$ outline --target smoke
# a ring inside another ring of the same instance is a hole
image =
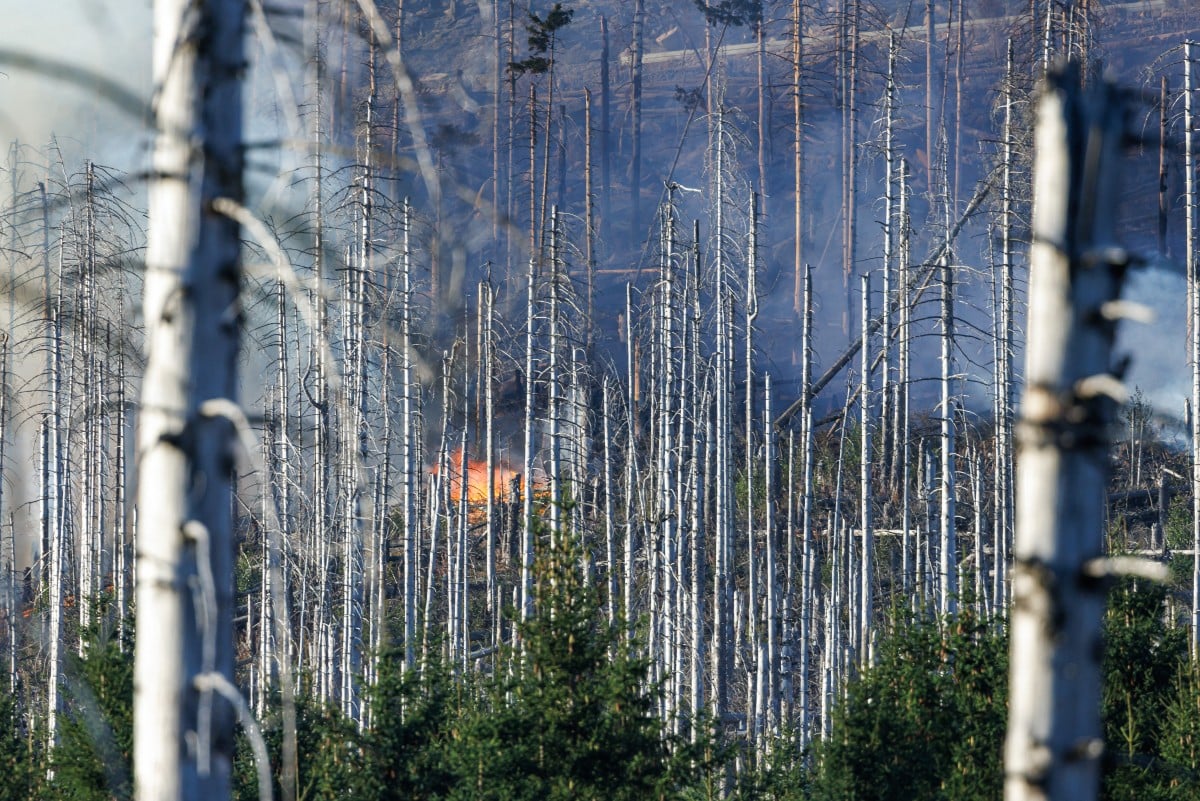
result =
[[[81,85],[88,75],[117,84],[140,98],[149,97],[151,16],[149,0],[131,3],[114,0],[56,0],[50,3],[30,3],[17,0],[0,0],[4,23],[0,30],[0,49],[15,57],[25,56],[39,63],[29,64],[8,57],[0,68],[0,136],[7,142],[15,141],[40,146],[56,138],[68,163],[85,154],[111,166],[131,171],[137,164],[148,140],[144,119],[118,106],[94,86]],[[75,79],[51,76],[51,64],[65,65],[79,70]]]
[[[1118,353],[1130,355],[1130,365],[1125,382],[1131,394],[1139,388],[1161,418],[1183,420],[1185,399],[1190,395],[1191,377],[1188,362],[1186,340],[1186,281],[1183,275],[1173,271],[1152,268],[1134,270],[1129,278],[1125,297],[1149,308],[1155,317],[1151,322],[1124,321],[1119,328]]]
[[[13,143],[21,144],[13,180],[19,193],[33,189],[38,182],[57,186],[87,158],[125,173],[139,173],[146,160],[149,135],[143,110],[150,91],[151,3],[110,0],[56,0],[47,4],[0,0],[3,24],[0,28],[0,142],[6,155]],[[39,542],[37,513],[38,409],[25,408],[31,395],[24,391],[10,397],[18,424],[8,438],[6,461],[17,469],[6,470],[10,482],[4,507],[12,512],[19,569],[38,558]],[[42,357],[12,363],[12,387],[38,387],[36,404],[41,403]],[[8,332],[10,308],[16,320],[27,319],[31,297],[19,296],[0,300],[0,319]],[[0,262],[15,282],[31,267],[14,251]],[[5,157],[5,173],[12,166]]]

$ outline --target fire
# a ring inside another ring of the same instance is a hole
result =
[[[482,504],[487,503],[488,473],[486,461],[468,458],[466,473],[466,499],[469,504]],[[499,501],[507,497],[513,480],[520,475],[519,471],[502,461],[496,461],[493,466],[494,498]],[[461,457],[458,453],[450,454],[449,477],[449,490],[451,501],[457,503],[461,499],[462,480]],[[434,475],[439,474],[438,465],[429,470]]]

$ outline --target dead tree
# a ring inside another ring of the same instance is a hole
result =
[[[1184,120],[1185,198],[1185,250],[1188,305],[1189,357],[1192,366],[1191,411],[1192,423],[1191,427],[1193,516],[1192,526],[1193,540],[1193,566],[1191,624],[1191,651],[1194,660],[1200,651],[1197,645],[1200,641],[1200,514],[1200,443],[1200,427],[1195,423],[1197,411],[1200,407],[1200,329],[1196,326],[1200,315],[1200,295],[1197,291],[1197,266],[1195,248],[1196,214],[1196,189],[1194,137],[1192,52],[1194,43],[1189,41],[1184,43],[1184,94],[1185,116]]]
[[[1104,608],[1103,579],[1113,566],[1102,558],[1108,453],[1107,432],[1123,388],[1112,372],[1111,352],[1121,305],[1116,301],[1129,258],[1112,240],[1117,199],[1116,158],[1122,131],[1122,106],[1111,84],[1080,93],[1078,66],[1050,72],[1038,103],[1025,391],[1021,406],[1019,472],[1011,632],[1010,711],[1006,747],[1005,796],[1008,801],[1097,798],[1102,750],[1100,637]]]
[[[236,399],[236,372],[240,324],[230,310],[237,308],[240,279],[238,224],[213,212],[214,199],[242,200],[241,91],[245,5],[241,0],[214,0],[197,4],[176,0],[156,1],[153,55],[156,141],[148,196],[149,216],[144,297],[147,355],[139,427],[139,527],[134,709],[134,779],[136,796],[143,801],[229,798],[231,790],[235,709],[244,709],[233,683],[233,539],[231,489],[234,429],[229,408]]]

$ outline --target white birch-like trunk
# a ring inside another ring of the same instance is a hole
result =
[[[673,481],[676,457],[673,424],[675,386],[674,257],[673,188],[668,188],[668,201],[663,210],[663,230],[664,250],[661,261],[657,312],[655,319],[658,327],[656,385],[653,394],[657,413],[654,428],[656,439],[657,460],[658,509],[661,522],[658,528],[659,546],[655,551],[661,560],[652,576],[651,611],[658,610],[660,626],[661,672],[671,686],[675,686],[676,673],[671,668],[676,643],[674,635],[674,610],[676,578],[677,494]],[[670,724],[676,722],[677,698],[669,691],[663,693],[664,717]]]
[[[525,360],[524,457],[523,469],[524,489],[522,500],[521,583],[521,620],[528,620],[533,614],[533,589],[534,529],[532,497],[533,493],[533,482],[532,471],[534,452],[534,394],[535,378],[534,374],[535,306],[536,292],[534,259],[530,259],[528,268],[526,345]]]
[[[468,473],[469,469],[467,445],[470,426],[464,425],[460,440],[459,457],[460,476],[456,534],[454,579],[456,597],[454,611],[454,625],[458,637],[451,644],[459,649],[455,663],[458,669],[465,673],[468,667],[470,652],[469,581],[468,514]],[[464,407],[468,407],[464,398]],[[464,357],[464,368],[467,361]]]
[[[861,666],[868,667],[873,664],[872,640],[874,569],[874,557],[873,502],[871,488],[872,413],[870,400],[872,391],[871,370],[871,348],[870,323],[871,318],[870,275],[862,275],[861,280],[861,324],[862,332],[860,401],[860,512],[862,553],[860,577],[859,638],[861,650],[859,656]]]
[[[93,365],[92,327],[93,323],[92,290],[95,265],[95,232],[93,184],[94,169],[90,160],[85,168],[83,257],[79,266],[81,273],[76,289],[76,311],[73,322],[72,361],[72,383],[68,385],[68,397],[83,396],[85,409],[82,424],[82,472],[79,503],[78,582],[76,593],[80,632],[85,631],[90,624],[91,603],[96,589],[96,565],[102,534],[94,525],[93,511],[99,461],[96,457],[97,440],[95,422],[97,380]],[[81,657],[84,652],[84,640],[81,636],[76,649]]]
[[[43,558],[47,563],[46,574],[48,582],[49,629],[47,633],[49,674],[47,692],[47,740],[49,747],[57,744],[57,718],[61,708],[62,636],[62,543],[61,528],[58,522],[58,486],[55,467],[55,444],[57,437],[53,413],[43,422],[40,440],[42,485],[41,490],[41,518]]]
[[[998,429],[1000,437],[996,457],[1001,466],[996,491],[1000,498],[994,558],[993,600],[1000,615],[1007,616],[1009,550],[1012,539],[1014,494],[1013,436],[1014,332],[1013,305],[1013,215],[1012,177],[1014,156],[1013,109],[1015,71],[1013,67],[1014,50],[1011,38],[1008,43],[1006,75],[1002,191],[1000,315],[1001,319],[1001,405]]]
[[[1121,386],[1110,372],[1115,325],[1105,306],[1117,298],[1127,257],[1112,239],[1117,197],[1117,158],[1125,118],[1115,90],[1107,84],[1080,98],[1077,69],[1069,66],[1065,73],[1051,72],[1039,100],[1035,136],[1034,199],[1025,392],[1021,409],[1019,476],[1011,625],[1010,710],[1005,755],[1005,798],[1009,801],[1092,799],[1098,797],[1102,749],[1100,637],[1104,606],[1103,560],[1105,492],[1108,470],[1107,427],[1111,424]]]
[[[714,303],[716,307],[715,379],[716,385],[715,476],[714,533],[715,537],[712,677],[714,713],[720,724],[729,710],[729,675],[732,669],[734,590],[732,571],[733,550],[732,537],[732,428],[733,333],[732,308],[726,262],[724,211],[725,194],[723,180],[724,160],[724,111],[716,110],[715,148],[716,152],[715,244],[713,252],[716,276]]]
[[[632,130],[631,155],[631,205],[630,209],[631,219],[630,231],[631,241],[639,241],[641,176],[642,168],[641,160],[642,148],[641,136],[642,130],[644,27],[645,7],[644,0],[634,0],[632,36],[630,50],[631,76],[631,86],[630,109]]]
[[[632,285],[626,283],[625,326],[627,385],[627,427],[624,490],[624,512],[625,524],[623,594],[623,613],[625,617],[627,642],[632,643],[634,639],[636,618],[634,601],[635,547],[634,509],[635,493],[634,478],[636,470],[637,428],[635,361],[635,350],[632,317]]]
[[[895,432],[893,383],[893,357],[892,339],[894,334],[892,317],[893,299],[892,281],[894,236],[894,200],[893,189],[895,165],[893,137],[895,96],[896,92],[895,77],[897,46],[895,33],[891,32],[889,37],[887,82],[885,91],[884,148],[885,163],[881,324],[883,334],[880,344],[880,391],[879,440],[883,475],[890,480],[894,479],[895,467],[890,444],[896,439]]]
[[[804,53],[804,0],[792,0],[791,11],[792,124],[793,192],[793,265],[794,273],[793,296],[793,310],[797,315],[802,313],[801,299],[803,274],[807,266],[803,261],[803,183],[804,173],[803,169],[804,135],[802,65]],[[764,192],[766,187],[760,187]]]
[[[747,706],[753,705],[754,736],[756,741],[760,740],[763,732],[764,698],[762,683],[764,676],[761,664],[759,629],[759,609],[760,579],[758,573],[755,522],[753,393],[754,389],[753,362],[753,331],[758,312],[756,285],[758,194],[752,192],[751,199],[746,277],[745,324],[745,397],[744,402],[745,430],[744,477],[746,489],[746,530],[747,586],[746,637],[743,653],[754,655],[753,664],[747,666]]]
[[[418,545],[420,541],[418,505],[418,466],[419,443],[416,426],[417,407],[413,371],[411,250],[410,245],[411,209],[406,199],[402,209],[401,300],[401,366],[402,404],[401,424],[402,432],[401,475],[402,487],[402,521],[404,541],[403,570],[405,669],[412,670],[416,663],[416,648],[417,590],[419,567]]]
[[[490,280],[480,284],[483,321],[483,352],[479,355],[483,365],[483,384],[482,388],[484,405],[486,479],[485,552],[486,591],[486,608],[490,616],[491,648],[499,648],[502,616],[501,611],[501,599],[497,582],[496,566],[497,511],[496,506],[495,419],[494,386],[495,381],[494,298],[493,288]]]
[[[846,566],[846,538],[841,510],[843,474],[847,428],[851,400],[849,396],[841,416],[838,449],[835,472],[834,500],[830,528],[833,541],[831,548],[831,566],[830,587],[831,605],[830,614],[834,620],[831,649],[834,656],[833,669],[833,684],[836,689],[841,687],[841,670],[840,665],[844,640],[841,627],[841,621],[844,615],[848,625],[850,635],[847,650],[852,652],[858,628],[857,618],[853,604],[853,588],[849,585],[850,576]],[[848,386],[847,395],[851,395],[853,388]]]
[[[689,560],[691,581],[689,607],[691,645],[690,681],[691,691],[690,706],[693,717],[691,736],[693,742],[699,741],[702,729],[696,722],[706,703],[704,666],[705,662],[704,641],[705,619],[704,597],[707,568],[705,528],[706,489],[711,470],[711,393],[707,373],[700,406],[693,408],[691,414],[689,482],[691,486],[689,517],[689,531],[691,550]],[[701,371],[701,311],[699,291],[699,279],[701,264],[699,221],[693,223],[693,245],[686,305],[690,378],[691,392],[699,392]]]
[[[236,366],[240,325],[228,312],[237,307],[240,279],[238,225],[212,212],[212,201],[220,196],[242,201],[241,93],[244,10],[242,0],[155,0],[153,66],[156,140],[148,192],[149,219],[144,292],[147,355],[139,427],[137,642],[134,671],[134,790],[139,801],[228,798],[231,791],[235,717],[233,705],[213,689],[233,686],[233,556],[230,484],[234,430],[229,420],[206,409],[206,400],[236,400]]]
[[[800,555],[796,513],[797,508],[795,431],[789,431],[786,452],[786,475],[784,479],[784,520],[782,529],[784,540],[784,574],[780,605],[779,680],[778,685],[781,728],[793,729],[795,706],[794,680],[795,676],[795,646],[797,642],[796,603],[797,577],[803,576],[803,564],[797,561]],[[768,424],[772,426],[774,421],[768,418]],[[803,735],[796,729],[797,738]]]
[[[610,379],[606,376],[602,382],[602,428],[604,461],[603,466],[603,496],[605,523],[605,553],[607,566],[605,603],[609,625],[614,627],[617,621],[618,605],[618,584],[615,513],[613,493],[615,489],[612,474],[612,466],[615,455],[612,448],[610,394]]]
[[[562,389],[560,313],[560,295],[558,210],[555,206],[550,212],[549,249],[550,271],[549,277],[547,366],[549,434],[550,457],[548,478],[550,498],[549,510],[551,544],[564,534],[563,502],[562,411],[563,404]]]
[[[985,505],[983,472],[984,468],[982,459],[977,450],[973,455],[971,462],[972,471],[971,479],[974,519],[974,601],[980,619],[986,619],[990,613],[989,590],[985,583],[988,565],[984,545],[985,537],[983,511]]]
[[[956,467],[955,463],[956,429],[955,425],[956,399],[952,397],[951,384],[953,373],[954,342],[953,275],[949,254],[945,253],[940,267],[941,283],[941,372],[940,383],[941,389],[939,507],[939,612],[943,615],[954,615],[957,610],[958,575],[956,516]]]
[[[910,306],[909,267],[910,251],[907,198],[907,161],[901,158],[898,172],[898,258],[899,262],[897,300],[898,314],[897,419],[896,433],[900,466],[902,550],[901,561],[901,586],[906,596],[915,599],[915,569],[917,542],[912,532],[911,517],[911,496],[909,390],[910,334],[911,310]]]
[[[62,569],[63,527],[61,523],[59,467],[60,456],[59,435],[61,430],[62,338],[61,331],[62,295],[61,264],[58,271],[57,294],[52,302],[50,296],[49,248],[44,188],[42,192],[44,246],[45,304],[46,326],[45,341],[50,401],[49,413],[42,421],[39,446],[41,457],[40,517],[43,560],[47,562],[43,569],[48,588],[49,628],[47,633],[49,672],[47,695],[47,736],[50,747],[56,744],[57,718],[61,706],[60,691],[62,660]]]
[[[1200,405],[1200,326],[1200,281],[1197,276],[1196,239],[1196,166],[1194,144],[1193,87],[1192,61],[1194,43],[1188,40],[1184,45],[1184,122],[1185,142],[1184,146],[1185,172],[1185,240],[1189,344],[1188,349],[1192,372],[1191,400],[1192,418],[1191,428],[1193,563],[1191,618],[1191,649],[1193,661],[1200,652],[1200,426],[1196,422]]]
[[[779,636],[780,624],[777,579],[778,550],[776,544],[775,517],[775,434],[773,427],[771,376],[768,372],[764,377],[764,507],[765,573],[766,633],[764,658],[766,675],[766,726],[772,734],[777,733],[780,722],[780,696],[778,688],[779,670]]]
[[[806,747],[812,740],[810,678],[812,658],[812,643],[816,638],[814,631],[814,609],[818,595],[815,578],[820,572],[816,570],[817,554],[813,535],[814,443],[810,389],[812,374],[812,305],[811,268],[806,264],[803,269],[804,304],[801,329],[801,425],[802,469],[801,528],[803,572],[800,604],[800,665],[798,673],[801,747]]]
[[[128,420],[125,363],[125,348],[123,343],[117,345],[116,366],[116,416],[115,437],[114,526],[116,538],[116,547],[114,557],[114,575],[118,620],[118,635],[123,638],[125,633],[125,622],[129,609],[129,565],[134,543],[128,526],[129,518],[127,507],[127,469],[126,444]],[[123,292],[117,310],[123,320]]]

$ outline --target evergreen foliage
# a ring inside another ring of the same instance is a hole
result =
[[[297,697],[296,704],[298,798],[308,799],[344,798],[362,782],[365,759],[358,732],[353,723],[333,709],[321,705],[305,697]],[[238,801],[259,801],[259,785],[253,753],[245,733],[240,734],[235,756],[233,797]],[[276,704],[272,715],[263,728],[274,782],[274,798],[283,798],[281,785],[282,741],[281,717]]]
[[[131,639],[122,642],[113,632],[101,614],[98,625],[82,637],[82,656],[74,654],[69,658],[64,691],[65,707],[58,719],[58,742],[51,755],[52,775],[48,797],[73,801],[119,801],[132,798],[133,692],[133,652]]]
[[[365,734],[365,756],[368,768],[357,783],[363,797],[389,801],[436,799],[450,797],[457,778],[451,763],[451,755],[461,730],[464,699],[449,672],[439,659],[435,659],[422,670],[405,672],[403,668],[404,653],[400,651],[387,653],[381,662],[379,679],[372,691],[373,727]]]
[[[598,586],[585,580],[579,548],[561,535],[537,563],[537,611],[518,627],[521,639],[510,657],[511,674],[460,676],[438,658],[436,646],[422,669],[405,672],[402,652],[385,653],[372,695],[372,726],[364,732],[335,710],[298,698],[299,797],[306,799],[514,799],[687,799],[716,797],[730,756],[702,720],[695,743],[671,734],[656,714],[657,687],[648,683],[650,663],[622,639],[623,623],[609,625]],[[1000,798],[1007,687],[1007,644],[996,626],[975,616],[968,604],[956,620],[903,622],[880,642],[877,664],[856,676],[834,713],[832,737],[807,756],[796,751],[794,736],[781,736],[757,770],[743,770],[731,796],[741,801],[864,801],[878,799],[969,801]],[[1104,715],[1107,746],[1103,798],[1185,800],[1200,796],[1200,677],[1187,658],[1186,631],[1169,625],[1164,614],[1166,588],[1127,580],[1112,591],[1106,623]],[[131,636],[121,643],[102,623],[85,634],[83,655],[70,658],[58,744],[45,767],[11,697],[0,696],[0,801],[37,798],[105,801],[131,798],[132,681]],[[243,737],[235,765],[235,798],[247,801],[258,798],[253,758]],[[281,742],[278,716],[272,715],[263,727],[277,783]]]
[[[763,15],[762,3],[757,0],[693,0],[696,7],[701,11],[710,26],[727,26],[738,27],[750,24],[757,25],[762,21]]]
[[[677,777],[669,740],[653,709],[653,695],[643,690],[650,664],[620,643],[620,628],[608,625],[596,585],[584,582],[578,551],[561,534],[539,565],[537,610],[520,628],[523,656],[515,677],[496,679],[468,723],[456,760],[459,774],[470,782],[468,795],[475,798],[520,801],[540,799],[642,799],[673,797]]]
[[[1161,755],[1167,766],[1161,781],[1166,798],[1178,801],[1200,797],[1200,678],[1193,664],[1181,672],[1168,705],[1160,743]]]
[[[794,732],[785,732],[778,739],[756,770],[748,771],[740,777],[733,795],[734,801],[806,801],[815,795],[814,773],[805,754],[797,750],[798,735]]]
[[[40,790],[40,778],[44,773],[44,767],[41,763],[40,752],[33,746],[38,739],[30,732],[22,719],[15,699],[7,693],[0,692],[0,801],[26,801],[31,798],[36,798]]]
[[[584,581],[579,551],[560,535],[536,567],[538,589],[535,615],[519,625],[520,639],[513,674],[488,677],[476,683],[452,674],[436,660],[419,672],[403,674],[399,669],[401,653],[390,656],[374,694],[376,724],[366,739],[372,774],[363,797],[383,799],[630,799],[662,799],[679,797],[708,779],[714,750],[705,736],[694,747],[670,736],[654,713],[655,688],[645,689],[649,663],[620,642],[621,625],[609,626],[597,587]]]
[[[820,751],[811,799],[838,799],[943,799],[957,801],[999,798],[1002,785],[1001,751],[1006,717],[1007,677],[1006,639],[968,611],[955,620],[942,623],[920,621],[899,626],[881,645],[878,663],[850,684],[846,698],[835,713],[833,735]]]
[[[537,601],[534,617],[518,625],[520,643],[507,655],[514,672],[476,678],[457,674],[439,658],[436,646],[420,670],[403,671],[403,652],[390,650],[381,660],[379,678],[372,692],[372,726],[363,733],[335,712],[305,702],[298,705],[299,786],[303,798],[396,799],[654,799],[712,797],[723,754],[710,735],[707,722],[696,722],[701,734],[694,743],[669,734],[655,713],[656,687],[647,688],[649,662],[620,640],[624,624],[609,625],[597,587],[584,580],[579,550],[561,535],[536,565]],[[237,797],[248,801],[258,794],[250,749],[243,743],[237,762]],[[266,734],[274,768],[278,769],[280,734],[275,720]]]
[[[1177,764],[1167,742],[1185,734],[1188,723],[1180,718],[1180,711],[1188,705],[1191,683],[1188,679],[1186,630],[1167,625],[1164,615],[1165,588],[1145,582],[1127,581],[1110,593],[1105,632],[1103,712],[1107,754],[1102,792],[1104,799],[1144,799],[1181,797],[1168,792],[1177,782],[1187,762]],[[1172,725],[1184,728],[1172,737],[1167,734]],[[1185,757],[1186,748],[1176,750],[1179,757]]]
[[[538,75],[547,73],[553,65],[556,39],[559,31],[571,22],[574,13],[574,9],[565,9],[561,3],[555,3],[549,12],[543,17],[531,11],[526,26],[528,37],[528,49],[530,54],[526,59],[509,62],[508,68],[514,75],[519,76],[528,73]]]
[[[281,176],[266,197],[232,191],[209,211],[243,228],[277,273],[259,275],[278,302],[222,303],[255,337],[245,423],[262,433],[261,474],[238,484],[235,544],[203,541],[228,588],[225,559],[238,547],[233,585],[245,611],[221,645],[271,685],[265,636],[290,631],[288,662],[319,677],[297,698],[300,798],[740,798],[997,798],[1007,679],[1003,633],[1013,511],[1014,402],[1028,263],[1016,246],[1030,239],[1030,85],[1065,45],[1092,69],[1104,39],[1087,9],[1060,20],[1052,3],[976,14],[974,37],[953,6],[902,17],[903,6],[708,0],[672,5],[536,2],[459,12],[457,2],[255,9],[256,37],[281,41],[235,67],[303,76],[303,106],[279,97],[288,129],[245,143]],[[73,173],[57,141],[46,151],[13,144],[6,169],[10,320],[0,350],[0,467],[10,470],[7,638],[17,699],[0,697],[0,798],[129,798],[131,646],[87,626],[87,599],[106,583],[127,612],[148,511],[131,493],[132,386],[156,373],[131,354],[150,339],[146,325],[182,317],[129,311],[139,287],[171,272],[145,268],[144,211],[113,171]],[[1175,586],[1118,585],[1107,621],[1104,704],[1106,798],[1200,798],[1200,670],[1176,605],[1191,587],[1191,453],[1173,450],[1140,388],[1127,406],[1108,505],[1111,551],[1169,551]],[[1195,38],[1184,4],[1165,4],[1158,15],[1115,9],[1107,23],[1162,85],[1160,145],[1178,137],[1162,25]],[[854,270],[878,241],[865,221],[883,193],[881,332],[837,356],[854,315],[847,281],[803,269],[805,252]],[[569,532],[540,532],[535,615],[507,626],[497,607],[526,590],[521,500],[545,510],[547,494],[579,499]],[[975,578],[991,617],[908,623],[914,598],[948,588],[956,569]],[[856,347],[886,382],[860,398],[878,424],[873,448],[835,394]],[[1180,151],[1160,150],[1158,249],[1168,261],[1184,239],[1170,191]],[[926,411],[934,329],[960,367],[955,396]],[[355,672],[392,623],[402,621],[408,654],[384,653],[366,705]],[[631,642],[607,592],[655,616],[645,643]],[[925,291],[952,278],[959,317],[928,318]],[[476,486],[453,488],[451,463],[505,494],[482,515]],[[238,798],[257,798],[255,766],[243,739],[235,764]],[[279,770],[283,725],[270,708],[262,722],[273,769]],[[870,627],[883,637],[878,666],[853,675]],[[47,694],[61,701],[55,749],[47,745]],[[963,547],[938,546],[937,497],[956,504],[939,528]],[[527,337],[522,329],[522,258],[531,257]],[[672,717],[696,704],[721,715],[716,725]],[[548,443],[571,464],[536,477]],[[791,723],[801,728],[764,748],[757,731]],[[154,440],[179,448],[209,441],[172,430]],[[192,488],[205,491],[233,463],[223,459]],[[448,643],[412,661],[445,622]],[[227,415],[205,412],[191,422],[225,428]],[[1010,55],[1001,85],[997,47],[1008,35]],[[991,380],[993,406],[968,388]],[[642,215],[661,178],[663,206]],[[814,727],[833,736],[803,753]],[[958,564],[925,571],[938,552]],[[442,397],[431,381],[444,354]],[[140,584],[186,592],[183,581]],[[524,453],[520,476],[503,456]]]

